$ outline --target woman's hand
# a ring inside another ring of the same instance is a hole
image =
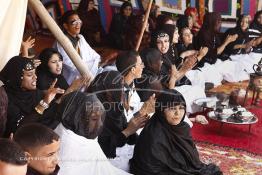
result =
[[[37,59],[33,59],[33,63],[35,68],[36,68],[41,64],[41,60]]]
[[[80,90],[83,87],[88,87],[88,86],[90,82],[90,78],[86,77],[81,77],[76,79],[75,79],[69,87],[64,93],[63,96],[56,100],[57,101],[55,102],[59,104],[61,101],[62,97],[74,91]]]
[[[196,50],[188,50],[183,52],[180,54],[181,59],[182,58],[184,58],[195,54],[199,52]]]
[[[197,122],[204,125],[208,124],[208,120],[204,117],[206,116],[201,115],[197,115],[195,119],[195,122]]]
[[[21,46],[21,50],[23,58],[24,57],[28,57],[29,55],[28,56],[28,51],[29,49],[34,47],[35,41],[35,39],[30,36],[25,40],[27,41],[22,41]]]
[[[141,115],[142,116],[147,116],[147,115],[155,112],[155,103],[156,101],[155,94],[151,95],[153,96],[150,96],[148,100],[144,102],[144,103],[141,108],[139,112]]]
[[[57,83],[57,79],[56,78],[50,87],[47,91],[47,92],[44,98],[44,102],[48,104],[50,104],[54,98],[55,98],[56,94],[64,94],[65,90],[60,88],[55,88],[55,84]]]
[[[246,53],[250,53],[252,49],[252,48],[256,46],[256,39],[252,39],[252,40],[246,43],[244,48]]]
[[[90,82],[90,78],[86,77],[81,77],[76,79],[75,79],[70,86],[66,91],[66,95],[67,94],[74,91],[81,89],[83,87],[88,86]]]
[[[239,34],[236,34],[232,35],[228,35],[225,41],[226,41],[227,45],[228,44],[235,41],[237,39],[238,35]]]
[[[128,137],[133,134],[139,129],[143,127],[144,127],[144,126],[149,119],[149,117],[141,116],[137,117],[133,117],[129,122],[127,128],[122,131],[123,134],[127,137]]]
[[[197,59],[198,59],[199,62],[205,55],[206,55],[208,51],[208,47],[201,47],[199,51]]]

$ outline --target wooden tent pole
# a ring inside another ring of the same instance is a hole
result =
[[[28,0],[28,3],[30,6],[32,8],[42,21],[49,29],[54,36],[64,49],[73,63],[81,74],[83,76],[91,79],[90,80],[94,79],[93,78],[92,74],[89,72],[87,67],[77,52],[74,48],[72,44],[69,40],[64,34],[57,24],[49,14],[43,5],[40,1],[41,0]]]
[[[144,21],[142,27],[139,37],[138,41],[137,42],[135,50],[138,51],[142,40],[143,35],[148,23],[148,20],[150,12],[152,6],[153,0],[150,0],[148,6],[145,17],[144,16]]]

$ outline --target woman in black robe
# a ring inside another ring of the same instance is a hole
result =
[[[185,112],[186,107],[185,102],[181,94],[172,90],[166,90],[158,97],[156,105],[156,112],[144,128],[140,135],[135,147],[133,157],[130,161],[130,171],[136,175],[165,175],[169,174],[182,175],[221,175],[222,173],[216,165],[212,164],[206,165],[200,161],[198,152],[191,135],[189,125],[183,121],[186,111]]]
[[[256,38],[260,36],[261,36],[262,32],[262,10],[258,11],[257,11],[251,24],[250,23],[249,34],[250,39]]]
[[[128,122],[124,112],[123,99],[124,95],[124,83],[123,79],[121,75],[118,71],[111,71],[107,72],[104,72],[98,75],[92,83],[90,87],[91,91],[95,93],[104,106],[106,113],[103,130],[101,134],[99,135],[98,140],[99,143],[106,156],[109,158],[116,158],[116,148],[124,146],[126,143],[131,145],[135,144],[137,137],[136,131],[144,125],[144,123],[147,119],[141,115],[133,118]]]
[[[5,84],[4,87],[8,97],[7,122],[6,127],[5,136],[9,136],[11,132],[15,132],[18,127],[21,123],[34,122],[39,122],[46,125],[51,128],[55,128],[57,123],[53,114],[57,106],[53,103],[51,104],[56,94],[61,94],[65,91],[59,88],[54,88],[54,84],[50,87],[45,96],[41,90],[36,89],[36,85],[37,77],[35,73],[35,68],[33,62],[27,58],[18,56],[14,56],[16,57],[11,58],[5,66],[0,73],[0,80]]]
[[[257,11],[251,24],[250,23],[250,27],[248,31],[250,40],[255,39],[255,41],[253,45],[254,48],[253,51],[258,53],[262,53],[262,10],[258,11]]]
[[[109,32],[109,40],[110,46],[118,49],[122,49],[123,47],[124,41],[123,37],[126,30],[128,20],[132,14],[133,8],[131,3],[127,1],[123,3],[120,9],[120,12],[114,15],[111,22]]]
[[[79,16],[83,23],[83,24],[81,28],[81,33],[85,38],[88,43],[92,46],[99,46],[97,45],[101,44],[101,35],[103,31],[99,13],[97,9],[94,6],[94,0],[81,0],[81,1],[77,10]]]
[[[204,21],[202,26],[195,40],[194,44],[196,49],[198,50],[202,47],[206,47],[208,48],[208,52],[207,53],[202,60],[198,63],[198,67],[203,67],[205,63],[214,64],[216,63],[219,56],[224,50],[227,45],[232,42],[236,40],[237,36],[238,35],[228,35],[222,44],[219,35],[219,33],[221,25],[221,16],[219,13],[215,12],[209,12],[211,13],[206,13],[204,17]],[[228,59],[227,57],[225,58],[221,57],[222,62],[223,61]]]
[[[144,67],[141,78],[137,79],[134,81],[135,83],[136,90],[142,102],[146,101],[153,93],[153,90],[151,85],[155,82],[160,80],[161,78],[160,74],[162,63],[162,56],[161,52],[157,49],[153,48],[148,48],[139,53],[141,54],[140,55],[145,67]]]
[[[227,46],[222,54],[229,57],[231,55],[239,54],[243,54],[247,52],[248,46],[252,46],[251,45],[249,42],[250,40],[248,36],[249,20],[249,16],[245,15],[242,15],[238,18],[237,23],[237,24],[235,28],[228,29],[224,34],[224,39],[227,37],[225,36],[237,34],[238,35],[237,39],[233,42],[227,45]]]
[[[37,67],[37,88],[40,90],[44,90],[44,91],[48,90],[50,86],[51,86],[55,79],[57,79],[57,82],[55,86],[60,88],[66,90],[69,86],[64,77],[62,74],[62,68],[63,60],[62,56],[56,49],[52,48],[46,48],[40,53],[39,58],[41,61],[41,63],[39,67]]]
[[[179,34],[180,39],[178,44],[176,44],[177,51],[180,56],[183,52],[189,51],[192,51],[197,52],[194,50],[193,43],[193,34],[192,34],[190,29],[187,27],[185,27],[180,29]]]
[[[165,24],[162,28],[162,30],[160,30],[154,33],[152,40],[152,46],[158,49],[162,54],[163,59],[163,63],[161,69],[161,76],[164,77],[169,77],[169,73],[170,75],[172,65],[176,65],[177,69],[179,69],[181,65],[183,58],[179,57],[176,49],[174,46],[173,41],[173,37],[177,29],[174,25],[169,24]],[[184,75],[181,79],[177,80],[175,85],[178,86],[187,85],[191,85],[191,83],[189,79],[185,76]],[[161,42],[164,44],[162,48],[165,48],[161,50],[161,47],[157,46],[162,43]],[[166,83],[170,80],[169,79],[163,80],[165,79],[162,80],[167,82]]]

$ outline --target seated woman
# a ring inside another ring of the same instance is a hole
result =
[[[16,56],[11,58],[5,66],[0,73],[0,80],[5,84],[4,87],[8,97],[7,122],[5,136],[9,136],[11,132],[15,132],[17,128],[21,123],[32,122],[39,122],[46,125],[51,128],[56,127],[57,123],[56,119],[53,115],[56,105],[52,104],[51,103],[56,95],[57,94],[63,94],[65,90],[58,88],[54,88],[56,82],[55,80],[47,91],[47,92],[44,96],[43,92],[37,89],[36,86],[37,77],[35,73],[35,68],[33,63],[27,58]],[[41,117],[39,116],[44,115]]]
[[[77,11],[80,18],[83,22],[82,29],[81,27],[81,32],[84,37],[88,43],[92,46],[96,46],[101,44],[101,34],[103,31],[99,13],[97,9],[95,7],[94,0],[81,0],[81,1],[78,7]]]
[[[184,95],[185,98],[187,102],[188,110],[189,113],[193,113],[198,111],[201,109],[200,108],[192,102],[197,99],[206,97],[204,90],[201,86],[193,86],[191,85],[191,81],[185,76],[186,72],[193,68],[193,64],[189,63],[191,62],[196,62],[196,61],[201,55],[196,56],[196,55],[191,56],[193,57],[187,58],[189,64],[182,64],[182,67],[181,65],[183,58],[177,56],[176,48],[174,47],[170,47],[170,41],[177,42],[179,36],[177,30],[175,30],[175,26],[170,24],[168,30],[169,28],[173,29],[168,32],[164,31],[160,31],[156,32],[154,37],[152,40],[154,44],[155,42],[155,47],[162,53],[163,59],[163,63],[161,69],[161,76],[166,78],[161,79],[166,83],[169,82],[173,82],[168,80],[169,76],[170,78],[176,77],[174,88]],[[169,35],[172,35],[171,40],[169,36]],[[180,68],[178,72],[177,67]],[[172,73],[171,77],[170,77],[170,73]],[[169,84],[170,88],[173,88],[170,86]]]
[[[218,35],[221,25],[221,15],[215,12],[205,13],[204,21],[202,27],[197,36],[194,42],[196,49],[203,47],[207,47],[208,51],[204,58],[197,65],[202,72],[205,78],[205,82],[211,82],[216,86],[220,85],[223,79],[230,82],[238,82],[240,78],[238,73],[243,71],[242,68],[237,65],[231,61],[222,59],[218,59],[228,44],[236,40],[238,34],[232,35],[228,35],[222,44]]]
[[[141,51],[140,54],[142,61],[143,62],[145,67],[144,68],[142,73],[141,78],[139,78],[134,81],[135,83],[136,90],[142,102],[146,101],[148,98],[148,92],[151,93],[149,92],[153,89],[150,89],[152,83],[161,79],[160,73],[162,64],[162,57],[161,53],[158,49],[152,48],[148,48]]]
[[[257,11],[251,24],[250,23],[250,28],[248,29],[249,35],[250,40],[253,40],[253,38],[255,42],[253,43],[254,51],[254,52],[258,53],[262,53],[262,35],[261,37],[262,31],[262,10],[258,10],[260,11]]]
[[[144,49],[140,54],[142,59],[145,65],[145,68],[143,69],[143,73],[141,78],[140,78],[135,81],[137,89],[137,91],[141,99],[141,101],[144,101],[148,99],[153,93],[158,94],[164,89],[174,89],[173,85],[176,80],[173,75],[173,78],[172,75],[172,71],[169,76],[169,80],[168,84],[163,83],[163,80],[161,84],[161,80],[166,77],[161,77],[160,72],[162,64],[162,57],[160,51],[154,48]],[[194,118],[190,118],[190,122],[186,114],[185,121],[192,127],[193,125],[191,121],[196,122],[198,122],[202,124],[207,124],[208,122],[203,115],[198,115]],[[159,83],[161,85],[157,85],[157,83]]]
[[[205,164],[200,161],[198,152],[190,133],[190,128],[188,124],[184,122],[186,110],[185,100],[181,94],[172,90],[165,90],[158,98],[156,104],[156,112],[146,125],[141,133],[135,146],[133,157],[130,161],[130,170],[132,174],[139,175],[183,174],[188,174],[222,175],[222,173],[216,165],[212,164]]]
[[[93,82],[90,87],[92,92],[96,93],[97,96],[100,100],[104,106],[106,110],[106,116],[104,124],[104,128],[102,132],[99,136],[98,141],[107,157],[112,158],[116,157],[116,148],[124,146],[126,143],[130,144],[134,144],[137,137],[135,133],[139,128],[143,126],[146,120],[147,120],[145,116],[145,111],[139,111],[143,114],[137,114],[142,117],[132,118],[128,124],[125,114],[124,109],[123,92],[124,88],[123,79],[121,75],[118,71],[111,71],[107,72],[104,72],[98,75]]]
[[[215,64],[217,60],[217,56],[222,53],[222,52],[226,46],[237,38],[237,36],[234,37],[230,35],[225,42],[221,46],[221,42],[218,35],[221,25],[221,15],[215,12],[211,12],[213,13],[208,13],[205,15],[204,22],[200,31],[194,43],[196,48],[198,49],[203,46],[208,47],[208,52],[198,65],[198,67],[203,67],[204,63]]]
[[[236,40],[227,45],[225,49],[222,54],[228,57],[231,55],[239,54],[243,54],[248,52],[250,51],[252,46],[252,42],[250,42],[250,40],[248,36],[249,20],[249,15],[242,15],[238,18],[237,23],[237,24],[235,28],[228,29],[224,34],[224,38],[225,38],[229,35],[232,35],[237,34],[238,36]]]
[[[142,107],[128,122],[126,115],[123,98],[124,94],[124,88],[123,79],[121,75],[118,71],[111,71],[107,72],[104,72],[98,75],[90,86],[91,90],[95,93],[104,106],[106,111],[106,115],[103,129],[102,133],[98,136],[98,141],[101,147],[105,154],[109,158],[116,158],[111,160],[112,164],[122,169],[129,170],[126,166],[128,163],[128,159],[125,157],[129,156],[129,151],[133,151],[133,147],[129,145],[134,145],[138,137],[136,133],[137,130],[144,126],[144,125],[148,119],[147,114],[151,113],[146,107]]]
[[[132,15],[133,8],[131,3],[127,1],[123,3],[120,8],[120,12],[114,15],[111,22],[108,37],[110,46],[116,48],[116,49],[120,49],[123,47],[124,41],[124,32],[126,31],[127,27],[127,22],[128,20]]]
[[[73,46],[76,50],[88,68],[88,69],[93,76],[95,76],[99,73],[99,69],[100,57],[96,52],[96,51],[92,49],[86,41],[85,39],[80,33],[82,22],[79,17],[76,11],[75,11],[69,10],[71,11],[67,11],[62,17],[61,20],[61,24],[65,34],[71,42]],[[79,72],[61,45],[57,42],[53,45],[63,57],[63,74],[69,85],[70,84],[71,84],[74,79],[81,74]]]
[[[196,52],[193,46],[193,36],[190,29],[187,27],[183,27],[185,28],[180,28],[179,35],[180,39],[178,43],[179,44],[176,44],[177,51],[180,56],[183,52],[185,52],[190,50],[194,50]]]
[[[249,33],[249,37],[250,39],[257,38],[260,36],[261,36],[262,32],[262,10],[258,10],[260,11],[257,11],[255,15],[251,24],[250,23],[250,28],[248,29]]]
[[[60,88],[66,90],[69,86],[62,74],[63,58],[62,56],[56,49],[52,48],[46,48],[40,53],[39,58],[41,61],[40,67],[39,65],[37,68],[37,88],[40,90],[48,90],[50,86],[51,86],[55,79],[57,79],[57,82],[55,86]]]
[[[244,71],[245,69],[245,72],[252,73],[253,73],[253,65],[257,63],[260,59],[261,58],[261,54],[257,53],[256,54],[258,47],[254,46],[258,43],[256,42],[260,39],[254,39],[250,40],[249,35],[248,29],[249,27],[249,20],[250,16],[248,15],[241,15],[238,20],[237,22],[237,26],[225,32],[224,37],[225,37],[230,34],[237,34],[238,38],[227,46],[222,54],[222,56],[226,57],[230,57],[232,61],[236,61],[239,67],[241,66]],[[239,80],[245,80],[249,79],[249,75],[247,74],[246,73],[246,77],[242,76],[243,78]],[[245,74],[243,70],[241,74]],[[255,57],[253,56],[256,55]]]
[[[155,32],[152,39],[152,46],[156,48],[161,52],[163,60],[163,63],[161,69],[161,74],[164,76],[169,75],[170,70],[172,65],[177,65],[177,63],[183,58],[178,58],[177,52],[176,49],[172,48],[171,43],[173,43],[173,39],[174,40],[178,41],[178,33],[174,34],[176,32],[175,28],[176,29],[174,25],[167,25],[169,26],[168,29],[160,31]],[[191,85],[191,83],[189,79],[187,77],[183,76],[180,80],[178,80],[177,79],[176,86],[187,85]],[[167,30],[170,30],[170,32],[167,32]]]
[[[111,175],[125,175],[129,174],[115,167],[110,164],[97,141],[97,137],[101,132],[103,125],[105,117],[105,110],[103,106],[96,96],[91,94],[81,93],[83,92],[76,91],[65,96],[59,106],[58,116],[61,117],[61,122],[54,131],[60,136],[61,142],[60,150],[59,152],[61,160],[59,163],[60,169],[59,173],[65,175],[80,174],[85,174],[87,169],[89,174],[93,174],[102,175],[106,174]]]

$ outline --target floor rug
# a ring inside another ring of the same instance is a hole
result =
[[[249,126],[247,125],[242,125],[224,124],[221,130],[220,129],[220,122],[215,121],[213,120],[209,120],[209,124],[207,125],[203,125],[196,123],[194,123],[194,125],[192,129],[192,135],[194,140],[207,142],[223,146],[227,146],[244,150],[254,153],[262,155],[262,108],[253,108],[249,110],[254,113],[258,118],[258,122],[257,123],[252,125],[251,127],[251,131],[249,134]]]
[[[262,173],[262,156],[253,154],[245,151],[243,151],[228,147],[215,145],[213,144],[201,142],[196,142],[196,145],[198,149],[200,156],[201,161],[207,164],[210,163],[214,163],[219,166],[224,175],[261,175]]]

